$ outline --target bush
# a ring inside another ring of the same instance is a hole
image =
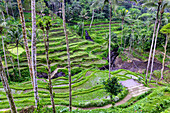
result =
[[[156,78],[160,78],[161,76],[161,71],[157,70],[156,69],[153,73],[153,74]]]
[[[112,106],[116,105],[115,104],[115,102],[112,102]]]
[[[118,78],[114,77],[110,78],[109,78],[105,81],[103,81],[104,89],[105,89],[107,93],[109,93],[111,97],[111,102],[112,100],[112,95],[113,95],[117,96],[122,90],[123,89],[122,85],[118,82]]]

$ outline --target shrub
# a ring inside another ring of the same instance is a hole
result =
[[[123,88],[121,84],[118,82],[118,78],[114,77],[110,78],[109,78],[105,81],[103,81],[104,87],[104,88],[106,91],[107,92],[110,94],[111,100],[112,102],[112,95],[118,96],[116,95],[119,95],[117,94],[121,92]]]
[[[160,78],[161,76],[161,71],[157,70],[156,69],[153,73],[153,74],[156,78]]]

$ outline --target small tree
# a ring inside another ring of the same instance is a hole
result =
[[[109,78],[105,81],[103,81],[104,88],[106,91],[106,92],[110,94],[111,101],[113,101],[112,96],[113,95],[117,96],[122,90],[123,89],[122,85],[118,82],[118,78],[114,77],[110,78]]]

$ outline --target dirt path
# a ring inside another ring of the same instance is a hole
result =
[[[112,104],[110,104],[100,107],[96,107],[82,108],[78,108],[74,107],[73,109],[86,110],[99,109],[104,109],[112,107]],[[116,103],[115,102],[115,106],[117,106],[125,103],[132,97],[131,94],[128,94],[124,99]]]
[[[65,69],[66,67],[62,68],[57,68],[52,72],[51,77],[51,78],[55,76],[54,75],[58,72],[59,69]]]
[[[76,107],[72,107],[72,109],[86,110],[99,109],[104,109],[112,107],[112,104],[110,104],[100,107],[96,107],[82,108]],[[117,106],[125,103],[132,97],[131,94],[128,94],[124,99],[116,103],[115,106]],[[0,109],[0,111],[7,111],[11,109],[8,108],[6,109]],[[52,108],[52,106],[50,105],[48,105],[44,107]],[[54,105],[57,106],[63,106],[65,105]],[[68,107],[68,106],[64,106],[66,107]]]

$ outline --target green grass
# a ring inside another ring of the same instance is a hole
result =
[[[127,113],[131,112],[144,113],[153,113],[151,112],[158,113],[168,113],[169,111],[170,99],[169,94],[170,96],[170,89],[165,87],[160,87],[156,89],[154,91],[147,96],[139,100],[135,103],[129,107],[125,108],[113,107],[115,108],[102,109],[86,110],[73,110],[73,112],[86,113]],[[64,111],[66,112],[64,113],[69,113],[68,108],[66,107],[59,106],[57,107],[56,107],[58,111],[59,112],[63,110]],[[44,110],[46,109],[45,107]]]
[[[7,49],[10,50],[8,51],[15,55],[17,55],[17,47],[11,49]],[[24,51],[25,51],[22,47],[18,47],[18,55],[19,55]]]
[[[108,78],[108,71],[92,70],[91,69],[92,73],[88,76],[86,76],[86,74],[89,70],[86,70],[72,77],[72,83],[73,93],[72,91],[74,106],[83,106],[81,107],[96,105],[94,104],[96,101],[100,103],[100,100],[105,98],[105,97],[109,95],[103,92],[105,91],[102,88],[102,83],[101,85],[102,80],[104,80]],[[31,82],[19,83],[11,82],[10,84],[10,88],[12,88],[15,93],[13,94],[16,104],[17,102],[17,107],[23,107],[29,105],[29,104],[32,105],[34,104],[34,99],[29,100],[29,99],[34,97],[34,91],[33,93],[32,88],[33,90]],[[68,99],[69,95],[68,90],[68,78],[64,77],[60,77],[56,79],[54,79],[52,80],[54,92],[55,92],[55,96],[56,104],[68,105]],[[44,99],[49,105],[50,103],[50,98],[49,93],[47,89],[48,89],[47,83],[46,83],[42,81],[38,81],[39,94],[40,98],[40,99]],[[4,104],[0,108],[7,108],[9,107],[8,102],[6,99],[6,95],[5,94],[0,92],[0,95],[2,95],[0,98],[1,101],[0,104]],[[121,80],[125,80],[129,78],[122,75],[118,75],[115,73],[118,73],[122,70],[119,70],[111,73],[114,74],[111,76],[116,76]],[[86,95],[88,95],[87,101],[83,101]],[[3,88],[2,84],[0,84],[0,88]],[[108,101],[104,102],[102,105],[106,104]],[[89,100],[91,104],[87,104],[87,103]],[[25,103],[21,105],[21,102],[23,102]],[[81,104],[80,105],[77,103],[81,102]],[[95,100],[93,101],[91,103],[91,100]],[[94,96],[94,95],[98,95],[99,96]]]

